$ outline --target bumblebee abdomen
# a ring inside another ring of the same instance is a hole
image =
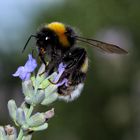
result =
[[[81,83],[75,86],[66,87],[62,88],[64,87],[59,88],[58,92],[60,95],[59,94],[58,99],[60,99],[68,102],[71,101],[72,101],[79,97],[83,89],[84,85],[84,83]]]
[[[82,71],[80,72],[86,73],[88,69],[88,57],[86,56],[84,60],[80,70]]]

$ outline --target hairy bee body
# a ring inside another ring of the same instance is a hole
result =
[[[39,55],[42,61],[46,64],[45,56],[47,56],[49,62],[47,67],[46,69],[49,76],[56,69],[57,69],[60,62],[62,62],[67,65],[66,69],[62,75],[59,81],[61,81],[65,78],[69,79],[68,80],[68,84],[67,85],[63,85],[58,88],[58,93],[60,94],[60,98],[68,101],[69,100],[67,99],[72,100],[80,94],[83,87],[86,76],[87,66],[88,68],[87,54],[85,49],[78,47],[76,47],[76,42],[75,33],[72,28],[61,23],[57,22],[53,22],[42,28],[41,28],[37,34],[37,41],[36,43],[38,47],[39,51]]]
[[[53,22],[51,23],[46,25],[40,28],[36,35],[31,35],[28,40],[23,49],[23,52],[32,36],[36,38],[36,45],[38,48],[39,56],[41,60],[46,66],[46,71],[48,75],[52,74],[53,72],[57,70],[60,63],[64,63],[66,66],[66,68],[59,81],[61,82],[65,77],[68,81],[67,85],[65,84],[59,86],[58,91],[60,98],[66,100],[66,101],[70,101],[76,98],[80,94],[82,89],[84,85],[84,82],[86,78],[86,74],[88,69],[88,60],[87,53],[85,49],[80,47],[77,47],[77,42],[75,41],[80,41],[82,42],[98,48],[108,53],[125,54],[128,52],[118,46],[100,41],[83,37],[77,36],[75,32],[71,27],[59,22]]]

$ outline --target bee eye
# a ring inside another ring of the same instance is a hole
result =
[[[45,39],[46,40],[50,39],[49,38],[48,35]]]

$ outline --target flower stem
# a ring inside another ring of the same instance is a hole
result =
[[[28,111],[26,118],[28,119],[31,115],[33,111],[34,108],[33,105],[31,105]]]
[[[26,119],[30,119],[29,118],[31,115],[33,111],[34,107],[35,106],[31,105],[26,115]],[[20,128],[19,134],[17,140],[22,140],[24,135],[23,132],[22,128]]]
[[[18,140],[22,140],[23,136],[23,130],[21,128],[17,139]]]

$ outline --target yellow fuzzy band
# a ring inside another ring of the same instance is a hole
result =
[[[48,23],[47,28],[48,28],[54,31],[58,37],[60,42],[64,47],[68,47],[69,45],[69,43],[66,35],[65,34],[66,30],[65,25],[59,22],[53,22],[49,24]]]
[[[84,73],[86,73],[88,69],[88,59],[87,56],[81,68],[81,71]]]

